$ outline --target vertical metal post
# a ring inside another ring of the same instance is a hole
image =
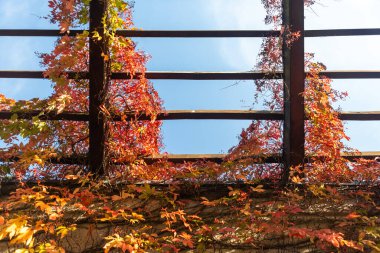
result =
[[[283,61],[284,83],[284,112],[285,116],[284,123],[284,148],[283,153],[285,169],[283,180],[285,185],[289,177],[289,168],[293,166],[302,165],[304,161],[305,152],[304,147],[305,143],[304,120],[304,97],[300,94],[304,92],[305,73],[304,66],[304,0],[283,0],[283,24],[285,28],[285,37],[283,43]],[[286,45],[286,35],[288,32],[288,27],[291,32],[301,32],[301,37],[292,43],[290,47]]]
[[[105,154],[106,122],[104,115],[101,110],[101,107],[105,102],[107,90],[107,82],[106,63],[102,55],[105,49],[106,51],[102,20],[106,12],[107,4],[107,0],[92,0],[90,3],[90,35],[92,36],[94,31],[98,32],[101,38],[100,40],[95,40],[90,37],[89,48],[89,126],[89,164],[91,172],[97,175],[104,174]]]

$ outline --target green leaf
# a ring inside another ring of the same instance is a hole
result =
[[[19,118],[18,117],[17,113],[14,113],[11,117],[12,122],[13,121],[15,121]]]

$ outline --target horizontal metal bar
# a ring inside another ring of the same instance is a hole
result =
[[[89,119],[89,115],[85,113],[68,112],[64,112],[59,114],[53,113],[44,113],[44,114],[40,116],[40,115],[42,111],[28,111],[18,112],[4,111],[0,111],[0,119],[4,120],[8,120],[17,115],[17,119],[24,119],[29,120],[33,118],[33,117],[37,117],[41,120],[57,120],[78,121],[88,121]]]
[[[229,120],[283,120],[283,113],[279,111],[270,111],[226,110],[170,110],[159,113],[157,116],[157,120]],[[89,121],[89,115],[85,113],[77,113],[65,112],[60,114],[49,113],[39,117],[42,120],[57,120],[80,121]],[[20,112],[0,111],[0,119],[11,119],[12,116],[16,114],[18,119],[30,119],[39,115],[42,111]],[[142,114],[125,113],[125,119],[131,119],[135,118],[139,120],[151,120],[152,116]],[[114,116],[113,121],[120,121],[122,117],[120,116]]]
[[[357,121],[376,121],[380,120],[380,111],[368,111],[366,112],[342,112],[339,114],[339,118],[342,120]]]
[[[12,36],[17,36],[24,37],[22,36],[41,37],[57,37],[66,35],[73,36],[80,34],[84,32],[84,30],[71,30],[68,32],[63,33],[59,30],[45,29],[0,29],[0,36],[9,36],[14,37]]]
[[[145,76],[149,79],[174,80],[246,80],[269,79],[282,79],[283,76],[282,72],[269,73],[263,72],[255,72],[251,71],[245,72],[201,72],[179,71],[174,72],[164,71],[147,71]],[[380,70],[374,70],[372,71],[324,71],[319,74],[322,78],[325,76],[332,79],[369,79],[380,78]],[[18,71],[9,70],[5,71],[0,71],[0,78],[38,78],[40,79],[44,78],[43,71]],[[67,72],[68,77],[74,79],[88,79],[88,72]],[[112,73],[111,78],[114,79],[131,79],[130,73]],[[137,79],[141,76],[138,72],[131,78]]]
[[[366,28],[362,29],[338,29],[318,30],[306,30],[305,33],[305,37],[312,37],[341,36],[361,36],[376,35],[380,35],[380,28]]]
[[[346,158],[347,160],[354,161],[357,159],[361,158],[364,159],[373,160],[380,157],[380,151],[373,151],[371,152],[360,152],[356,154],[352,153],[341,153],[342,157]]]
[[[247,72],[195,72],[183,71],[179,72],[153,71],[148,71],[145,76],[149,79],[157,79],[155,80],[161,79],[170,80],[168,79],[177,80],[246,80],[269,79],[281,79],[283,75],[276,73],[254,72],[249,71]],[[129,79],[130,75],[127,73],[112,73],[112,79]],[[138,75],[134,77],[138,79]]]
[[[46,160],[47,163],[56,164],[76,165],[87,165],[88,163],[88,157],[85,155],[77,155],[73,156],[53,157]],[[0,162],[5,162],[10,163],[19,161],[22,156],[14,156],[10,157],[8,156],[6,151],[0,151]]]
[[[280,111],[270,111],[238,110],[169,110],[162,113],[157,116],[157,120],[173,120],[188,119],[196,120],[200,119],[227,120],[283,120],[283,113]],[[143,119],[150,119],[150,117],[146,117]]]
[[[249,110],[167,110],[158,114],[156,118],[158,120],[236,120],[283,120],[283,114],[281,111]],[[54,112],[44,114],[40,116],[41,111],[26,111],[22,112],[0,111],[0,119],[11,119],[12,116],[16,114],[18,119],[31,119],[37,116],[42,120],[57,120],[80,121],[88,121],[89,117],[88,113],[64,112],[56,115]],[[380,121],[380,111],[368,111],[366,112],[339,112],[339,118],[343,120],[356,121]],[[139,120],[151,120],[151,116],[144,114],[125,113],[125,118],[130,119],[135,118]],[[113,121],[121,121],[121,116],[114,116]]]
[[[341,152],[340,156],[351,162],[355,162],[359,159],[375,160],[376,158],[376,162],[379,159],[380,155],[380,151],[373,151],[371,152],[354,152],[350,153],[346,152]],[[311,163],[313,160],[313,158],[319,159],[323,159],[323,157],[312,156],[308,155],[306,158],[306,163]]]
[[[206,162],[223,163],[227,155],[225,154],[160,154],[152,156],[146,157],[141,157],[137,159],[142,159],[148,164],[152,164],[161,161],[167,161],[173,163],[195,162],[199,162],[201,161]],[[53,164],[88,165],[88,157],[85,155],[78,155],[74,156],[71,156],[55,158],[51,158],[46,161]],[[277,153],[272,155],[267,155],[251,157],[244,157],[247,158],[253,158],[255,163],[277,163],[281,162],[281,158]],[[2,151],[4,152],[0,152],[0,162],[14,162],[18,161],[21,157],[13,157],[4,159],[6,152]],[[128,164],[128,162],[111,162],[111,164],[118,165]]]
[[[320,73],[321,76],[325,76],[332,79],[375,79],[380,78],[380,70],[375,70],[371,71],[365,70],[353,70],[349,71],[324,71]]]
[[[197,120],[201,119],[228,120],[283,120],[283,111],[252,110],[168,110],[162,112],[157,115],[156,120]],[[40,117],[41,111],[26,111],[20,112],[4,111],[0,111],[0,119],[10,119],[13,115],[17,114],[18,119],[31,119],[37,116],[42,120],[57,120],[80,121],[88,121],[89,117],[88,113],[70,112],[65,112],[58,114],[53,112],[49,113],[45,113]],[[359,111],[357,112],[340,112],[338,117],[342,120],[355,121],[380,121],[380,111]],[[129,112],[125,114],[125,118],[128,119],[135,118],[141,120],[149,120],[153,117],[142,113],[140,114],[136,114]],[[113,121],[121,121],[121,116],[114,116]]]
[[[146,163],[152,163],[159,160],[163,159],[167,159],[168,161],[176,163],[181,162],[193,162],[202,160],[207,161],[219,163],[224,162],[222,161],[226,158],[226,154],[159,154],[161,155],[157,155],[145,158]]]
[[[280,31],[262,30],[119,30],[116,35],[127,37],[139,37],[162,38],[206,38],[237,37],[254,38],[261,37],[280,36]],[[380,35],[380,28],[363,28],[359,29],[341,29],[309,30],[305,30],[305,37],[320,37],[343,36],[357,36]],[[0,29],[0,36],[19,36],[52,37],[57,37],[65,35],[74,36],[82,33],[86,30],[71,30],[67,33],[62,33],[58,30],[53,30],[45,29],[47,30],[35,29]]]
[[[140,37],[163,38],[210,38],[233,37],[244,37],[257,38],[275,36],[279,36],[281,31],[259,30],[118,30],[116,33],[117,35],[127,37]],[[41,37],[39,36],[56,37],[65,35],[74,36],[82,33],[86,30],[71,30],[67,33],[62,33],[58,30],[50,30],[28,29],[0,29],[0,36],[34,36]]]
[[[36,79],[40,79],[44,78],[43,72],[41,71],[15,71],[12,70],[8,71],[0,71],[0,78],[27,78]]]
[[[339,119],[347,121],[380,121],[380,111],[359,111],[357,112],[339,112],[338,115]],[[306,121],[308,119],[307,115],[306,117]]]
[[[164,80],[209,80],[244,80],[269,79],[281,79],[282,77],[281,73],[250,72],[185,72],[187,71],[179,72],[153,71],[147,71],[145,77],[149,79]],[[43,71],[0,71],[0,78],[30,78],[34,79],[36,78],[40,79],[44,78]],[[67,72],[68,77],[74,79],[88,79],[88,72],[81,72],[75,73],[71,72]],[[131,79],[130,73],[112,73],[111,78],[114,79]],[[131,78],[137,79],[141,76],[138,72]]]
[[[43,73],[45,72],[41,71],[18,71],[10,70],[6,70],[4,71],[0,71],[0,78],[22,78],[39,79],[43,79],[45,78]],[[88,72],[68,72],[66,73],[69,79],[88,79]]]
[[[193,162],[197,162],[202,161],[207,162],[222,163],[226,160],[227,154],[162,154],[143,158],[147,164],[152,164],[156,162],[161,160],[168,161],[174,163]],[[238,159],[234,160],[236,162],[241,159],[246,159],[251,158],[253,162],[257,164],[272,163],[278,163],[282,162],[282,157],[278,154],[269,154],[271,155],[266,155],[246,157],[242,157]]]
[[[152,163],[158,160],[166,158],[168,161],[176,163],[202,161],[208,161],[212,162],[221,163],[226,160],[227,154],[166,154],[168,155],[162,154],[163,155],[158,155],[150,157],[145,158],[146,163]],[[370,152],[366,152],[350,153],[342,152],[341,156],[352,162],[353,162],[360,158],[364,159],[373,160],[380,157],[380,151],[374,151]],[[257,163],[281,163],[283,159],[280,154],[270,154],[266,155],[251,157],[242,157],[239,159],[244,159],[250,158],[257,159]],[[310,159],[310,156],[307,157]]]
[[[148,157],[142,157],[147,164],[152,164],[161,160],[169,161],[173,163],[194,162],[201,161],[208,162],[221,163],[226,160],[227,154],[161,154]],[[53,164],[67,164],[88,165],[88,158],[84,155],[80,155],[78,156],[64,157],[56,158],[52,158],[47,161]],[[362,159],[374,160],[380,156],[380,151],[372,151],[374,152],[342,153],[341,152],[341,156],[354,163],[357,159],[363,158]],[[257,163],[282,163],[282,157],[278,154],[270,154],[266,155],[251,157],[242,157],[239,159],[243,159],[252,158]],[[0,155],[0,162],[12,162],[17,161],[20,157],[16,157],[5,159],[2,158],[6,152],[2,152]],[[116,162],[115,165],[119,165],[124,164],[120,162]],[[309,159],[312,157],[308,156],[307,158]],[[234,161],[238,161],[238,159]]]
[[[128,37],[143,37],[166,38],[209,38],[232,37],[258,38],[265,37],[277,37],[280,35],[280,31],[260,30],[121,30],[117,31],[117,35]]]

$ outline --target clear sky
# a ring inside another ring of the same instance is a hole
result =
[[[259,0],[135,0],[134,16],[136,27],[146,29],[269,29],[263,22],[265,13]],[[140,47],[153,57],[148,64],[148,70],[175,71],[248,71],[254,68],[261,39],[224,38],[214,39],[206,38],[182,39],[143,38],[135,40]],[[228,88],[235,81],[201,81],[153,80],[154,85],[164,100],[166,109],[251,109],[254,92],[253,82],[247,81]],[[165,122],[163,128],[165,151],[172,153],[223,153],[238,142],[237,137],[243,128],[249,125],[249,121],[199,121],[183,120]],[[322,62],[331,70],[379,70],[380,49],[380,36],[364,36],[360,37],[306,38],[306,51],[316,53],[316,59]],[[306,11],[306,29],[359,28],[380,28],[380,0],[320,0],[321,3]],[[40,70],[39,61],[34,52],[48,52],[53,48],[54,38],[20,37],[0,37],[1,56],[0,70]],[[47,0],[0,0],[0,9],[3,14],[0,20],[0,28],[37,28],[41,29],[56,28],[40,17],[48,13]],[[380,110],[379,90],[380,80],[334,80],[334,87],[340,90],[349,92],[349,99],[339,104],[344,111]],[[28,79],[0,79],[0,92],[17,99],[28,99],[34,97],[46,98],[51,92],[49,81]],[[347,122],[346,127],[351,140],[350,145],[363,151],[380,151],[380,122]]]

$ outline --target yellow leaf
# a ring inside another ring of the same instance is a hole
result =
[[[14,252],[17,253],[27,253],[31,252],[27,249],[23,248],[22,249],[18,249]]]
[[[70,227],[60,226],[57,228],[57,235],[61,235],[61,239],[67,235],[70,231],[72,231],[76,230],[76,225],[71,225]]]
[[[30,227],[22,227],[18,232],[16,237],[10,241],[10,244],[14,244],[25,243],[25,245],[29,245],[32,241],[34,232]]]
[[[48,214],[50,214],[52,210],[52,207],[47,204],[46,204],[42,201],[36,201],[35,206],[36,208],[40,208],[41,210],[42,211]]]
[[[33,159],[35,163],[37,163],[39,165],[44,165],[44,161],[39,157],[40,156],[34,155]]]
[[[79,176],[75,175],[66,175],[65,178],[69,180],[75,180],[79,178]]]
[[[142,215],[132,212],[133,219],[134,218],[140,220],[145,220],[143,216],[144,215]]]
[[[292,182],[297,184],[302,183],[302,179],[301,178],[297,176],[294,176],[291,178]]]
[[[111,197],[112,201],[117,201],[123,198],[117,195],[114,195]]]
[[[79,187],[77,188],[73,191],[73,194],[75,194],[79,192],[80,188]]]
[[[265,192],[264,188],[263,190],[263,185],[259,185],[256,187],[251,187],[251,189],[252,191],[260,193]]]
[[[101,56],[103,57],[104,61],[108,61],[109,60],[109,56],[106,54],[102,53]]]
[[[62,215],[55,213],[53,213],[49,215],[49,219],[54,221],[58,219],[56,218],[60,218]]]

